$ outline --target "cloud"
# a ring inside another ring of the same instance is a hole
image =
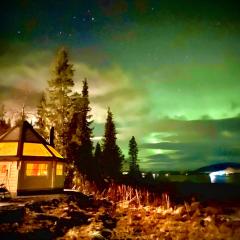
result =
[[[92,66],[98,66],[102,68],[105,67],[111,67],[111,60],[109,54],[106,53],[103,49],[98,46],[90,46],[92,47],[87,47],[75,48],[73,52],[71,54],[71,58],[72,58],[74,62],[79,62],[79,57],[81,58],[81,62],[83,62]]]
[[[34,90],[23,89],[9,86],[6,86],[0,85],[0,101],[5,102],[5,101],[8,102],[9,101],[17,103],[22,103],[22,104],[27,102],[29,106],[33,107],[38,101],[40,97],[41,94],[42,93]]]
[[[70,60],[73,64],[74,70],[74,80],[75,82],[74,91],[81,92],[82,86],[82,80],[87,77],[89,85],[90,102],[92,110],[91,113],[96,124],[102,125],[100,130],[96,128],[96,136],[99,136],[99,131],[103,133],[103,125],[106,119],[107,107],[110,107],[113,113],[115,122],[119,128],[117,128],[119,140],[122,141],[129,138],[131,135],[125,133],[124,123],[137,119],[143,106],[143,100],[137,89],[132,86],[132,79],[117,65],[110,65],[106,68],[96,67],[86,63],[77,58],[76,52],[72,62],[70,53]],[[36,49],[29,52],[25,52],[17,48],[7,54],[0,57],[0,68],[1,74],[0,79],[1,83],[0,90],[0,98],[6,105],[8,109],[15,112],[21,110],[23,104],[25,104],[27,109],[31,112],[36,110],[40,97],[41,92],[45,90],[47,86],[47,81],[51,76],[51,67],[54,57],[54,51],[44,50],[40,51]],[[88,51],[80,52],[86,55]],[[126,99],[129,99],[128,103],[126,105]]]
[[[134,135],[139,145],[139,158],[143,161],[139,164],[147,168],[159,164],[159,168],[170,166],[177,169],[187,167],[191,168],[218,161],[227,161],[232,158],[237,160],[238,150],[237,144],[240,140],[240,117],[235,117],[223,119],[213,119],[214,114],[209,113],[200,107],[208,104],[208,101],[204,102],[205,98],[197,100],[203,103],[196,108],[199,113],[194,116],[199,120],[189,120],[188,113],[193,112],[198,104],[192,104],[194,92],[189,95],[188,88],[184,90],[188,98],[181,92],[176,94],[173,89],[180,87],[179,82],[160,81],[153,79],[146,81],[139,80],[119,65],[109,63],[109,56],[105,56],[104,62],[108,62],[108,66],[103,68],[100,58],[102,52],[98,51],[96,62],[90,63],[95,54],[88,49],[82,49],[80,56],[75,52],[73,62],[69,57],[74,66],[74,78],[75,84],[74,91],[81,92],[82,80],[87,77],[89,84],[89,92],[93,118],[95,126],[94,133],[98,141],[103,134],[108,105],[111,109],[117,126],[118,141],[124,152],[127,153],[129,139]],[[7,54],[0,56],[0,69],[1,73],[0,100],[13,109],[18,112],[24,102],[29,111],[35,110],[40,94],[47,86],[47,81],[50,77],[50,66],[55,54],[48,50],[33,50],[26,52],[17,49]],[[231,107],[236,113],[237,109],[237,101],[233,100],[234,104],[226,103],[227,108]],[[81,58],[85,58],[90,52],[89,61],[83,62]],[[181,111],[184,107],[186,112]],[[189,85],[193,84],[189,81]]]
[[[159,168],[165,168],[171,163],[173,169],[195,169],[205,165],[208,165],[221,162],[225,162],[238,161],[240,154],[240,147],[237,145],[240,140],[240,120],[239,116],[234,118],[216,120],[204,119],[189,121],[167,119],[159,121],[153,125],[159,127],[155,129],[155,143],[152,138],[153,134],[149,135],[149,139],[145,138],[145,143],[139,145],[140,152],[148,152],[151,150],[157,154],[153,154],[145,155],[149,162],[144,162],[142,166],[146,166],[150,163],[153,164],[159,162]],[[163,154],[156,153],[159,151],[165,151],[174,150]]]

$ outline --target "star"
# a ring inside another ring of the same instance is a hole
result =
[[[21,31],[19,30],[18,29],[17,34],[21,34]]]
[[[94,21],[95,19],[96,18],[92,17],[91,20]]]

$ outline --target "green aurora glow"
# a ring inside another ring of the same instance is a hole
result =
[[[49,67],[57,48],[64,45],[69,49],[71,59],[75,67],[76,90],[80,89],[82,78],[87,77],[89,81],[93,116],[95,121],[95,135],[97,140],[102,135],[107,106],[111,106],[118,128],[119,144],[127,155],[128,140],[134,135],[140,147],[140,167],[144,170],[160,170],[193,169],[209,164],[230,161],[239,162],[240,152],[239,140],[240,126],[240,66],[240,21],[239,16],[240,9],[237,1],[185,1],[183,5],[176,1],[158,1],[143,1],[84,1],[80,4],[75,1],[48,1],[48,4],[26,1],[17,1],[3,7],[0,49],[0,98],[13,114],[25,102],[29,111],[33,110],[37,103],[40,93],[46,86],[46,82],[49,77]]]

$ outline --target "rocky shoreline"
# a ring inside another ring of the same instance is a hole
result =
[[[227,207],[221,205],[211,206],[207,206],[197,202],[186,203],[177,205],[142,205],[134,201],[123,201],[115,202],[104,199],[98,199],[91,195],[89,196],[85,195],[80,192],[68,194],[22,198],[16,199],[8,205],[0,207],[0,238],[4,239],[77,239],[176,239],[180,240],[191,239],[203,239],[216,240],[221,239],[238,240],[240,235],[240,208],[231,206]]]

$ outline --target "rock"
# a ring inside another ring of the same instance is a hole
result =
[[[88,220],[91,216],[82,211],[72,211],[67,214],[71,217],[71,221],[72,220],[74,225],[78,225],[86,223],[88,223]]]
[[[69,195],[68,200],[69,204],[72,201],[77,203],[77,204],[80,208],[84,208],[91,207],[94,205],[93,202],[93,198],[90,196],[88,196],[79,191],[69,190],[64,192],[67,193]]]
[[[56,216],[48,214],[44,214],[40,213],[41,214],[37,214],[36,217],[37,220],[42,220],[57,221],[59,218]]]
[[[54,238],[54,234],[49,230],[51,229],[45,228],[42,228],[38,229],[34,229],[33,231],[29,232],[27,232],[21,235],[20,239],[37,240],[35,239],[40,240],[50,240]]]
[[[0,209],[0,223],[8,223],[8,222],[12,223],[22,221],[23,218],[25,214],[25,208],[24,206],[12,205],[8,205],[6,206],[2,206]]]
[[[116,220],[114,219],[110,219],[103,222],[104,227],[106,227],[112,229],[116,227]]]
[[[52,206],[57,207],[58,207],[58,206],[60,202],[60,200],[58,199],[53,199],[52,202]]]
[[[109,229],[105,228],[103,230],[102,228],[101,234],[102,236],[108,239],[111,237],[112,233],[113,232]]]
[[[116,223],[117,221],[116,219],[111,217],[109,214],[105,213],[99,216],[99,221],[100,219],[103,223],[104,227],[112,229],[116,227]]]

